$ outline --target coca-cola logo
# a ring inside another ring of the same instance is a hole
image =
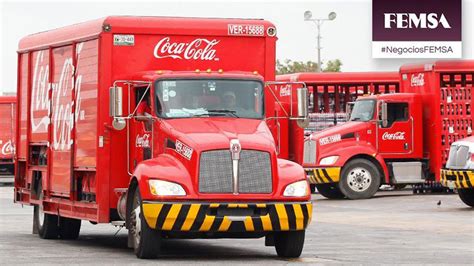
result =
[[[147,148],[151,147],[150,146],[150,134],[144,134],[143,136],[137,135],[136,140],[136,147]]]
[[[386,132],[382,135],[382,139],[385,140],[405,140],[405,132],[398,132],[392,133]]]
[[[203,38],[199,38],[189,42],[171,42],[170,37],[165,37],[158,42],[154,48],[154,57],[159,59],[162,58],[185,59],[188,60],[201,60],[208,61],[213,60],[217,61],[220,59],[216,57],[216,49],[214,49],[214,46],[221,42],[215,39],[209,40]]]
[[[0,151],[2,155],[10,155],[14,153],[14,150],[13,145],[11,140],[10,140],[2,144],[2,141],[0,141],[0,145],[2,145],[1,151]]]
[[[73,142],[71,134],[74,124],[79,118],[79,114],[81,111],[81,95],[82,75],[78,75],[74,78],[75,69],[72,57],[67,58],[63,61],[58,82],[52,83],[49,82],[49,64],[43,64],[43,51],[39,51],[37,56],[33,74],[33,81],[30,113],[31,117],[31,126],[32,132],[43,132],[50,122],[50,115],[53,122],[53,140],[52,145],[54,150],[69,150]],[[68,93],[74,89],[75,87],[75,102],[71,100],[64,100]],[[35,117],[34,111],[46,109],[49,112],[42,117]],[[78,61],[84,43],[81,43],[76,46],[76,58]],[[51,101],[48,99],[49,90],[52,90],[52,94]],[[53,110],[51,115],[50,102]],[[71,111],[75,106],[75,112]]]
[[[424,74],[422,73],[418,73],[420,74],[413,74],[411,77],[411,86],[424,86],[425,82],[424,81]]]
[[[291,94],[291,85],[288,84],[288,85],[281,86],[280,89],[280,97],[290,96]]]

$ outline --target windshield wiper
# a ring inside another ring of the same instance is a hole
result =
[[[359,117],[355,117],[351,119],[349,120],[351,121],[359,121],[362,119]]]
[[[229,114],[234,117],[238,118],[239,117],[236,113],[236,111],[224,109],[216,109],[212,110],[207,110],[208,113],[220,114],[219,113]]]

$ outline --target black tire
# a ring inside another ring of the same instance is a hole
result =
[[[331,184],[317,184],[316,187],[319,193],[323,196],[329,199],[342,199],[345,197],[344,195],[339,188],[337,184]]]
[[[305,234],[305,230],[301,231],[294,231],[276,232],[274,236],[275,248],[278,256],[285,258],[296,258],[300,256],[302,252],[304,244]]]
[[[372,197],[377,191],[380,186],[381,180],[381,175],[379,171],[375,165],[371,161],[364,159],[355,159],[348,162],[343,168],[341,176],[341,180],[339,182],[339,189],[347,198],[352,199],[367,199]]]
[[[316,194],[315,188],[316,190],[316,185],[314,184],[310,184],[310,190],[311,194]]]
[[[81,227],[81,220],[77,219],[61,217],[60,220],[59,237],[62,239],[77,239],[79,235]]]
[[[474,189],[472,188],[468,189],[458,189],[458,194],[461,200],[467,205],[471,207],[474,207]]]
[[[160,232],[149,227],[143,215],[142,211],[141,202],[141,198],[138,186],[134,192],[133,200],[132,205],[131,203],[132,208],[129,213],[130,217],[130,223],[129,234],[132,234],[133,240],[133,244],[134,252],[138,258],[143,259],[152,259],[158,257],[160,253],[161,243],[161,237]],[[137,229],[138,224],[141,226]],[[139,218],[139,223],[136,222]]]
[[[40,238],[45,239],[58,239],[59,233],[58,216],[49,214],[43,212],[42,206],[34,205],[33,227],[34,225],[33,231],[38,233]],[[43,194],[42,185],[40,179],[38,186],[39,200],[43,200]]]

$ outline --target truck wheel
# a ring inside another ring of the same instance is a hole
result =
[[[81,220],[77,219],[61,217],[60,218],[59,237],[62,239],[77,239],[79,235],[81,227]]]
[[[279,257],[290,258],[296,258],[300,256],[302,252],[304,244],[305,234],[305,230],[301,231],[276,232],[274,238],[276,252]]]
[[[458,189],[458,194],[460,198],[465,204],[469,206],[474,207],[474,189],[472,188],[470,189]]]
[[[132,207],[130,214],[130,225],[129,234],[132,234],[133,240],[134,252],[138,258],[143,259],[151,259],[155,258],[159,255],[160,251],[161,243],[161,237],[160,232],[149,227],[146,221],[143,216],[142,212],[141,203],[141,198],[138,186],[134,192]]]
[[[342,193],[337,184],[317,184],[316,187],[319,193],[323,196],[329,199],[341,199],[345,197]]]
[[[53,215],[44,213],[42,205],[34,205],[34,218],[33,227],[34,225],[33,231],[38,233],[40,238],[45,239],[57,239],[59,234],[58,217],[57,215]],[[39,196],[39,200],[42,201],[44,196],[43,193],[41,180],[38,186]]]
[[[348,162],[343,168],[341,176],[341,180],[339,182],[339,187],[341,191],[347,198],[352,199],[364,199],[371,198],[377,191],[380,186],[381,180],[379,172],[376,166],[371,162],[365,159],[355,159]]]

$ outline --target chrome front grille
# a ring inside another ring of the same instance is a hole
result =
[[[309,140],[305,140],[304,144],[303,157],[303,164],[316,164],[316,142],[315,140],[307,139]]]
[[[199,169],[199,192],[204,193],[233,193],[232,168],[232,162],[230,150],[216,150],[214,151],[208,151],[201,153]],[[242,150],[240,154],[238,184],[239,182],[239,193],[272,193],[272,178],[270,154],[267,152],[251,150]]]
[[[450,168],[464,168],[469,158],[469,147],[461,145],[452,145],[450,149],[449,158],[448,157],[447,167]]]

